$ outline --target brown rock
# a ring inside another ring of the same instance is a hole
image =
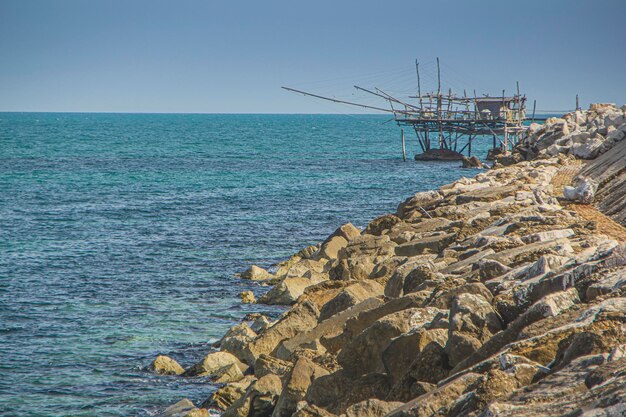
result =
[[[307,301],[296,305],[288,312],[276,323],[262,333],[245,347],[243,353],[246,364],[253,365],[261,354],[270,354],[278,345],[282,341],[293,337],[302,332],[308,331],[317,325],[317,320],[319,313],[315,305]]]
[[[336,296],[325,304],[320,311],[319,321],[322,321],[363,301],[369,298],[383,295],[384,289],[381,285],[374,281],[367,280],[355,283],[346,287]]]
[[[206,355],[204,359],[185,371],[183,376],[203,376],[220,377],[225,371],[224,367],[228,367],[231,365],[235,365],[243,374],[248,368],[248,366],[239,361],[239,359],[230,353],[226,352],[213,352]]]
[[[410,330],[424,325],[434,318],[440,310],[434,309],[413,308],[390,314],[378,320],[358,335],[341,350],[337,357],[337,361],[343,368],[346,375],[355,376],[376,372],[383,373],[385,369],[382,359],[382,352],[390,344],[392,339]]]
[[[255,265],[252,265],[245,271],[241,273],[241,278],[257,281],[261,281],[271,279],[276,277],[264,269]]]
[[[308,389],[312,381],[324,375],[328,375],[328,371],[314,363],[307,358],[301,357],[296,362],[287,378],[275,408],[271,417],[289,417],[293,415],[296,410],[298,403],[303,400]]]
[[[293,366],[291,362],[279,359],[269,355],[261,354],[254,364],[254,372],[256,377],[259,378],[264,376],[270,374],[278,375],[279,377],[283,377],[290,373]]]
[[[396,216],[392,214],[388,214],[377,218],[371,221],[365,229],[364,234],[369,234],[379,236],[385,231],[390,229],[394,226],[402,221],[401,219]]]
[[[435,342],[441,346],[445,346],[448,337],[447,330],[443,329],[423,330],[423,329],[418,330],[403,334],[393,339],[382,354],[382,359],[386,373],[391,377],[394,383],[398,382],[407,372],[417,357],[429,343]]]
[[[334,236],[321,245],[319,252],[319,257],[324,258],[331,260],[337,259],[340,250],[344,248],[348,245],[348,241],[344,237],[340,236]]]
[[[376,373],[364,375],[358,378],[349,378],[343,370],[315,379],[312,383],[305,397],[307,402],[315,404],[331,412],[338,414],[344,413],[349,406],[365,400],[374,398],[379,399],[383,399],[388,395],[391,385],[388,375]]]
[[[253,340],[257,335],[246,323],[242,323],[231,328],[221,340],[215,345],[222,350],[231,353],[241,360],[242,360],[244,356],[243,353],[245,346]]]
[[[346,413],[346,417],[383,417],[393,410],[404,404],[400,402],[388,402],[377,399],[369,399],[364,401],[354,404],[347,408]]]
[[[433,253],[437,254],[454,241],[455,234],[451,233],[447,234],[444,233],[409,242],[396,246],[395,253],[398,256],[406,256],[410,257],[427,253]]]
[[[254,293],[251,291],[244,291],[240,293],[239,292],[239,296],[243,304],[252,304],[256,303],[256,299]]]
[[[173,359],[167,356],[163,355],[158,355],[152,363],[150,364],[149,369],[151,371],[161,375],[181,375],[185,370]]]
[[[294,277],[290,278],[286,278],[280,282],[264,295],[257,301],[262,304],[275,305],[291,305],[295,303],[298,298],[304,293],[305,289],[320,282],[321,280],[298,277]]]
[[[205,407],[216,407],[222,410],[226,410],[228,408],[236,401],[245,395],[250,385],[258,379],[251,375],[247,375],[242,380],[224,385],[225,386],[219,388],[202,406]]]
[[[447,411],[449,411],[455,400],[465,393],[471,391],[482,376],[475,374],[466,374],[415,399],[398,408],[388,415],[388,417],[425,417],[437,415],[447,415]]]

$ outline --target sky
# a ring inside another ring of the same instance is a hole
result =
[[[626,103],[626,63],[624,21],[626,6],[625,0],[457,1],[285,0],[218,1],[208,0],[0,0],[0,111],[239,113],[356,113],[358,109],[306,97],[280,89],[285,86],[370,104],[386,104],[353,88],[354,83],[367,88],[377,87],[403,98],[417,91],[415,60],[419,61],[422,91],[436,89],[436,57],[441,59],[442,88],[495,95],[512,94],[519,80],[520,88],[540,110],[566,110],[574,108],[577,93],[584,108],[591,102]]]

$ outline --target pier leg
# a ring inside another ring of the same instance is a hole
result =
[[[406,162],[406,155],[405,142],[404,129],[401,129],[401,135],[402,149],[403,161]]]

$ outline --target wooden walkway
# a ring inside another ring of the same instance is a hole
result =
[[[561,203],[565,208],[573,210],[584,219],[588,221],[594,221],[596,224],[596,231],[606,235],[620,242],[626,242],[626,228],[621,225],[602,213],[592,205],[580,204],[562,200]],[[571,185],[574,178],[583,167],[582,161],[577,161],[569,165],[563,166],[552,179],[551,183],[553,187],[553,192],[556,197],[563,198],[563,186]]]

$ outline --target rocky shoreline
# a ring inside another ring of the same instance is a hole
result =
[[[184,377],[204,375],[223,385],[198,408],[186,399],[165,410],[165,416],[208,416],[211,409],[225,417],[535,416],[620,416],[626,414],[626,251],[625,246],[626,196],[626,108],[596,103],[586,111],[578,111],[530,128],[529,133],[511,156],[499,157],[492,169],[427,192],[418,193],[400,204],[396,212],[372,220],[362,232],[351,224],[342,225],[321,244],[305,248],[280,265],[274,274],[253,265],[241,277],[274,285],[258,302],[291,306],[276,322],[255,314],[232,328],[201,361],[186,370],[169,357],[160,356],[149,366],[153,372]],[[242,294],[243,302],[256,302],[249,294]]]

